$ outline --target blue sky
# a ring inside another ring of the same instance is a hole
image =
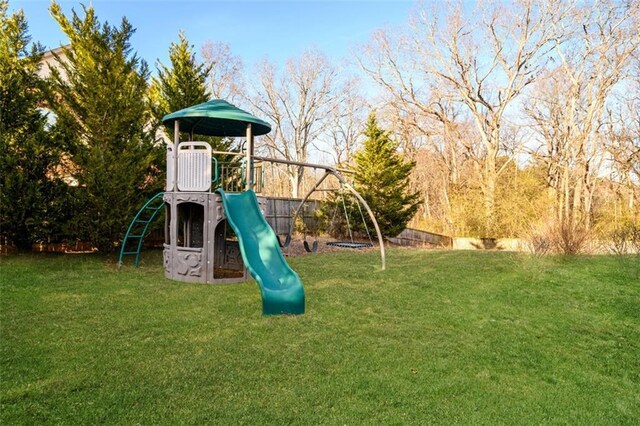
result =
[[[406,26],[408,13],[414,5],[413,1],[406,0],[384,1],[347,0],[339,1],[245,1],[160,1],[156,0],[114,1],[87,0],[83,3],[93,5],[101,22],[107,21],[113,25],[119,24],[123,15],[138,29],[132,40],[133,47],[154,69],[157,58],[166,64],[168,60],[168,48],[171,42],[177,40],[178,30],[183,29],[189,39],[198,49],[205,40],[223,41],[229,44],[233,53],[240,56],[247,67],[266,56],[280,65],[289,57],[299,55],[306,47],[316,47],[335,60],[347,56],[359,45],[367,41],[372,31],[383,26]],[[10,0],[9,5],[10,10],[23,9],[28,20],[32,37],[50,49],[66,43],[66,38],[48,12],[50,2],[41,0],[22,1]],[[68,16],[72,8],[81,13],[81,1],[61,1],[62,8]]]

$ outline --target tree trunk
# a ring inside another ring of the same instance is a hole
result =
[[[496,153],[492,149],[488,151],[484,169],[484,202],[485,224],[485,236],[488,237],[493,236],[496,230],[495,229],[496,220],[495,215],[495,193],[497,177],[496,166]]]
[[[573,195],[572,212],[571,216],[573,225],[576,226],[579,220],[579,214],[581,210],[583,194],[583,175],[581,170],[579,175],[576,180]]]
[[[298,166],[291,166],[289,175],[291,187],[291,194],[292,198],[298,198],[301,191],[303,181],[304,167]]]
[[[568,165],[565,164],[564,169],[562,183],[562,196],[559,205],[559,219],[562,223],[568,218],[570,209],[569,208],[570,199],[569,180],[569,170]]]
[[[423,203],[424,205],[424,209],[423,218],[426,219],[430,219],[431,217],[430,202],[429,192],[428,194],[428,188],[424,188],[424,199]]]
[[[290,177],[291,193],[292,198],[298,198],[300,182],[299,181],[299,177],[296,171],[295,173],[290,174],[289,179]]]

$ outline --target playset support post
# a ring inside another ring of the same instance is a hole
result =
[[[247,123],[246,134],[246,159],[245,170],[246,190],[251,190],[253,186],[253,174],[252,159],[254,152],[254,143],[253,136],[252,127],[251,123]]]
[[[173,156],[174,168],[173,178],[174,180],[173,185],[173,189],[176,193],[178,190],[178,147],[180,140],[180,130],[179,120],[176,119],[174,122],[174,141]]]

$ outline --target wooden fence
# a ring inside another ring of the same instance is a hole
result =
[[[288,234],[295,210],[302,199],[278,197],[258,197],[265,211],[265,218],[276,234],[283,235]],[[392,243],[404,246],[435,246],[447,248],[452,248],[454,242],[451,237],[410,228],[406,228],[397,237],[387,239]],[[314,229],[316,225],[316,212],[322,204],[319,200],[307,200],[297,219],[304,220],[308,229]],[[164,240],[164,230],[159,221],[145,240],[145,247],[161,247]],[[75,251],[80,248],[61,245],[59,250],[48,247],[53,245],[40,245],[36,248],[34,244],[34,251]],[[0,252],[10,252],[12,248],[0,240]],[[83,246],[82,249],[88,250],[93,248],[87,249]]]
[[[435,246],[447,248],[451,248],[453,244],[453,241],[451,237],[420,230],[410,228],[406,228],[396,238],[389,238],[389,241],[395,244],[406,246]]]
[[[288,234],[295,211],[302,199],[275,197],[260,197],[265,202],[265,218],[276,234]],[[308,228],[314,228],[315,218],[315,213],[320,207],[320,201],[316,200],[307,200],[303,208],[299,214],[298,218],[304,220]]]
[[[259,196],[259,203],[264,207],[266,220],[275,232],[280,235],[286,235],[289,231],[292,217],[301,199],[278,197],[263,197]],[[298,220],[304,219],[307,229],[316,229],[315,211],[320,208],[320,201],[316,200],[307,200],[302,210],[298,216]],[[152,247],[159,248],[163,247],[164,237],[164,229],[159,220],[145,239],[144,242],[145,247]]]

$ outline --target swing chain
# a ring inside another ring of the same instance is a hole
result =
[[[349,234],[351,242],[354,243],[353,236],[350,225],[349,216],[346,207],[345,199],[344,194],[342,190],[342,185],[341,188],[341,197],[346,221]]]
[[[370,243],[373,248],[373,241],[369,231],[367,223],[362,211],[362,209],[359,201],[357,204],[365,229],[366,232]]]

